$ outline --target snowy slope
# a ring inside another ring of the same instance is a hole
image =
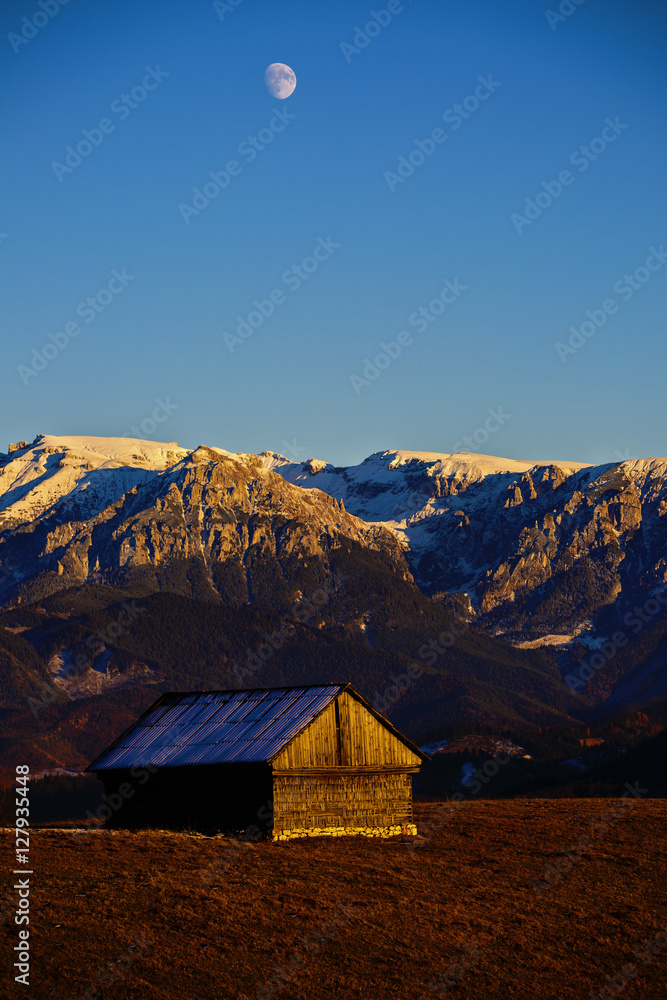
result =
[[[317,460],[295,464],[279,454],[264,452],[260,457],[264,468],[277,472],[290,483],[306,489],[317,488],[343,501],[350,512],[367,521],[385,524],[404,536],[407,526],[445,508],[442,484],[447,483],[446,495],[455,498],[491,476],[496,486],[504,474],[514,478],[540,465],[557,464],[566,476],[586,467],[579,463],[546,463],[524,462],[471,454],[444,455],[426,452],[386,451],[373,454],[359,465],[341,469]],[[181,460],[191,453],[174,442],[164,443],[136,439],[41,435],[26,447],[0,459],[0,527],[12,527],[34,520],[64,498],[72,498],[86,513],[95,514],[128,491]],[[210,447],[208,451],[246,462],[255,456],[235,455],[222,448]],[[657,459],[632,463],[646,473]]]
[[[566,477],[589,467],[582,463],[519,461],[469,453],[445,454],[394,450],[374,453],[357,466],[341,468],[313,459],[303,463],[295,463],[275,453],[265,452],[260,456],[267,467],[279,473],[291,483],[307,489],[318,488],[341,500],[350,512],[370,522],[379,522],[393,529],[409,548],[416,550],[429,546],[432,527],[427,522],[433,516],[441,516],[449,510],[457,511],[467,503],[466,493],[471,490],[477,503],[496,501],[507,486],[535,468],[557,466]]]
[[[186,456],[189,452],[174,443],[158,443],[134,439],[73,436],[68,438],[41,434],[27,447],[3,457],[0,463],[0,529],[28,523],[47,512],[57,503],[67,498],[78,505],[84,515],[93,516],[135,486],[140,485]]]

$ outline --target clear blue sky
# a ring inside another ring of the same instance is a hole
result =
[[[644,265],[650,249],[667,243],[665,137],[667,15],[663,3],[587,0],[551,27],[542,2],[408,0],[359,52],[341,49],[384,3],[245,0],[228,5],[186,0],[72,0],[24,43],[7,38],[41,10],[36,1],[8,2],[1,9],[4,198],[0,215],[2,282],[1,445],[41,433],[121,435],[144,422],[147,437],[254,452],[298,444],[298,455],[349,464],[383,448],[445,451],[483,425],[490,407],[510,415],[479,450],[511,457],[611,461],[618,455],[665,455],[667,264],[641,274],[634,292],[613,285]],[[350,378],[403,330],[414,338],[375,380],[353,386]],[[554,347],[611,298],[617,309],[563,361]],[[408,318],[440,295],[445,278],[467,287],[423,333]],[[571,180],[532,223],[514,225],[511,217],[568,168]],[[275,312],[230,352],[224,337],[277,288]],[[239,164],[225,189],[195,216],[180,209],[232,159]],[[284,102],[270,96],[264,85],[264,69],[274,61],[293,66],[299,84]],[[438,127],[446,137],[403,183],[386,176]],[[57,163],[106,117],[113,127],[81,162],[66,173]],[[284,273],[311,255],[320,238],[339,244],[302,283]],[[32,348],[39,352],[70,323],[80,331],[37,372]],[[491,74],[495,89],[463,120],[451,112]],[[584,171],[575,150],[604,134],[611,140]],[[77,306],[112,282],[116,295],[104,293],[93,323]],[[253,157],[240,143],[258,133],[275,138]],[[173,404],[172,412],[151,431],[156,398]],[[133,276],[125,285],[112,277],[113,270]],[[607,117],[629,127],[609,132]],[[283,127],[273,110],[292,116]]]

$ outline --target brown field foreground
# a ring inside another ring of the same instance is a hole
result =
[[[662,1000],[667,994],[667,801],[566,799],[417,804],[414,811],[423,839],[325,838],[241,845],[226,838],[161,832],[34,830],[31,847],[31,984],[28,990],[12,981],[10,951],[17,940],[12,896],[3,895],[0,933],[3,997],[29,996],[37,1000],[92,998],[159,1000],[240,1000],[346,998],[419,1000],[446,997],[474,1000],[584,1000],[622,996],[624,1000]],[[12,832],[1,832],[7,877],[14,866]]]

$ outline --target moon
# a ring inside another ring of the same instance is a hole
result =
[[[268,91],[272,96],[283,100],[290,96],[295,89],[297,82],[296,76],[294,72],[288,65],[281,63],[273,63],[267,67],[265,74],[265,81]]]

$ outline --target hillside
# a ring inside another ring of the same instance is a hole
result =
[[[119,1000],[161,1000],[288,997],[298,1000],[380,998],[390,1000],[455,996],[464,1000],[524,1000],[580,1000],[598,995],[630,963],[634,967],[627,998],[662,1000],[666,973],[664,935],[667,913],[664,889],[666,804],[661,801],[636,801],[609,823],[610,811],[620,811],[621,799],[608,800],[441,803],[415,806],[420,839],[317,838],[274,844],[165,833],[33,831],[31,857],[40,876],[31,896],[37,920],[32,960],[33,978],[46,997],[80,997],[94,984]],[[0,939],[9,951],[15,940],[9,895],[0,914]]]
[[[254,606],[233,608],[172,593],[124,593],[97,585],[62,591],[32,607],[19,607],[0,616],[0,658],[3,720],[0,765],[9,767],[20,749],[39,770],[81,765],[91,759],[139,711],[167,690],[264,686],[349,680],[410,736],[416,738],[447,720],[490,721],[517,729],[557,723],[572,724],[589,703],[563,685],[556,663],[543,651],[519,651],[470,627],[432,667],[413,656],[424,635],[445,635],[454,623],[450,614],[388,568],[382,558],[352,544],[336,553],[332,570],[345,584],[322,594],[328,599],[318,607],[305,601],[283,616]],[[136,610],[126,627],[115,629],[125,605]]]

